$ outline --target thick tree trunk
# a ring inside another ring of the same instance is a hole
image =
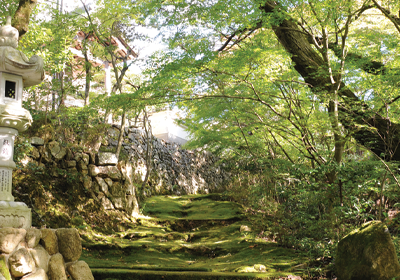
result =
[[[19,3],[19,7],[18,7],[16,12],[14,15],[12,22],[12,26],[16,28],[19,32],[20,37],[24,35],[28,30],[29,20],[30,20],[30,16],[38,1],[39,0],[20,0]]]
[[[345,84],[341,82],[338,93],[340,98],[339,103],[339,120],[345,128],[352,132],[354,137],[358,143],[366,147],[385,160],[400,160],[400,148],[398,148],[400,141],[400,125],[391,121],[376,113],[357,97],[350,89],[346,88]],[[311,87],[313,91],[323,99],[327,93],[332,92],[333,87],[338,87],[338,85],[332,83],[328,74],[328,67],[321,56],[311,45],[306,34],[300,29],[295,21],[289,18],[280,19],[280,24],[273,26],[274,31],[279,41],[286,50],[290,54],[296,70]],[[276,9],[280,9],[275,1],[268,1],[260,8],[268,14],[272,14]]]

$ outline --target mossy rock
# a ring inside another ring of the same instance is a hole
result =
[[[364,224],[362,227],[353,231],[341,240],[338,245],[336,260],[336,272],[338,279],[343,280],[390,280],[395,277],[400,275],[400,267],[392,240],[389,231],[385,225],[378,221],[373,221]]]

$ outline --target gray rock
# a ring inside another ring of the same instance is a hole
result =
[[[38,150],[41,156],[41,160],[43,163],[47,163],[51,162],[51,158],[50,154],[44,146],[40,146],[39,148],[38,146]]]
[[[96,161],[96,165],[103,166],[114,166],[118,164],[118,159],[115,153],[107,152],[100,152],[97,154]]]
[[[103,178],[99,177],[95,177],[95,180],[99,186],[99,190],[106,194],[108,194],[108,187],[109,187],[108,185]]]
[[[53,255],[50,260],[49,263],[49,270],[48,275],[50,280],[67,280],[67,277],[65,269],[65,263],[63,257],[60,253],[56,253],[58,254]]]
[[[400,275],[400,265],[398,261],[394,245],[391,239],[390,233],[385,225],[378,221],[374,221],[363,224],[361,228],[355,230],[342,239],[338,245],[335,266],[337,277],[341,280],[368,279],[389,280]]]
[[[27,274],[32,272],[35,268],[35,262],[26,248],[20,248],[9,257],[9,261],[10,269],[12,276],[17,277],[21,277]]]
[[[48,142],[47,147],[50,153],[56,160],[60,160],[64,158],[66,156],[67,152],[67,150],[63,147],[61,147],[60,143],[55,141],[53,141],[49,143]]]
[[[88,168],[87,164],[83,161],[79,161],[77,165],[77,167],[79,171],[88,170]]]
[[[121,174],[117,167],[115,166],[101,166],[89,165],[89,174],[93,177],[100,176],[98,177],[108,178],[106,177],[113,179],[111,180],[116,180],[116,181],[121,179]]]
[[[126,198],[124,197],[112,197],[112,202],[115,208],[119,210],[124,210],[126,207]]]
[[[67,265],[67,270],[70,274],[74,280],[94,280],[93,274],[92,273],[87,263],[83,261],[77,261],[77,262],[70,264]]]
[[[83,187],[87,190],[90,190],[92,186],[92,180],[90,176],[84,175],[82,178]]]
[[[58,253],[58,242],[55,230],[49,229],[41,229],[42,236],[40,242],[41,244],[46,250],[50,255],[54,255],[54,254]]]
[[[105,178],[104,180],[110,188],[112,187],[113,183],[113,181],[109,178]]]
[[[66,167],[69,168],[77,167],[76,166],[77,164],[75,160],[72,160],[64,162],[66,163]]]
[[[25,238],[27,245],[28,248],[33,248],[37,246],[38,245],[42,235],[40,230],[35,228],[31,228],[26,231],[26,238]]]
[[[117,197],[121,197],[125,196],[126,191],[124,187],[121,183],[117,181],[118,182],[113,182],[111,189],[111,191],[110,191],[112,195],[113,196]]]
[[[46,250],[40,245],[39,245],[32,249],[31,248],[30,252],[34,261],[35,261],[36,266],[44,270],[47,274],[48,270],[48,266],[50,258],[50,256]]]
[[[12,252],[17,246],[25,237],[26,235],[26,231],[25,229],[5,228],[1,228],[0,231],[0,252],[8,254]]]
[[[39,137],[33,137],[31,138],[30,139],[30,144],[33,146],[43,146],[44,144],[44,139],[43,139]]]
[[[61,228],[56,230],[56,234],[58,238],[58,243],[59,251],[67,262],[72,262],[77,260],[80,258],[82,251],[82,245],[80,237],[78,232],[77,229],[73,228]]]
[[[103,209],[108,210],[113,210],[114,208],[113,204],[112,203],[104,194],[105,193],[101,193],[98,195],[98,199],[99,199],[101,204],[103,208]]]

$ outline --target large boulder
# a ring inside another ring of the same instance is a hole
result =
[[[392,242],[390,234],[386,226],[377,220],[363,224],[362,227],[353,231],[341,240],[338,245],[335,266],[336,264],[336,273],[339,280],[390,280],[395,277],[400,275],[400,267],[393,242]]]
[[[87,263],[83,261],[77,261],[77,262],[69,264],[67,264],[67,270],[70,274],[74,280],[94,280],[93,274],[92,273]]]
[[[63,257],[60,253],[57,253],[52,256],[49,262],[49,271],[48,273],[49,279],[54,280],[67,280],[67,277],[65,269],[65,263]]]
[[[82,251],[82,245],[80,237],[78,232],[77,229],[73,228],[61,228],[56,230],[56,234],[58,238],[58,243],[59,251],[63,256],[65,261],[68,262],[72,262],[77,260],[80,258]]]

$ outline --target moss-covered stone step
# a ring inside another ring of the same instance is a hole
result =
[[[155,196],[146,200],[143,214],[131,228],[122,232],[105,235],[98,232],[88,231],[82,234],[84,248],[82,257],[94,271],[96,280],[107,279],[242,279],[287,279],[290,274],[300,276],[306,273],[307,261],[307,255],[303,252],[281,247],[267,239],[259,237],[258,232],[251,229],[251,224],[244,214],[242,206],[236,203],[228,201],[219,195],[187,195],[185,196]]]
[[[186,279],[195,280],[263,280],[282,279],[283,276],[285,278],[289,275],[285,274],[278,274],[274,276],[266,276],[262,274],[252,273],[225,273],[189,271],[151,271],[139,270],[117,269],[92,269],[93,275],[96,280],[134,280],[138,279],[143,280],[188,280]]]

